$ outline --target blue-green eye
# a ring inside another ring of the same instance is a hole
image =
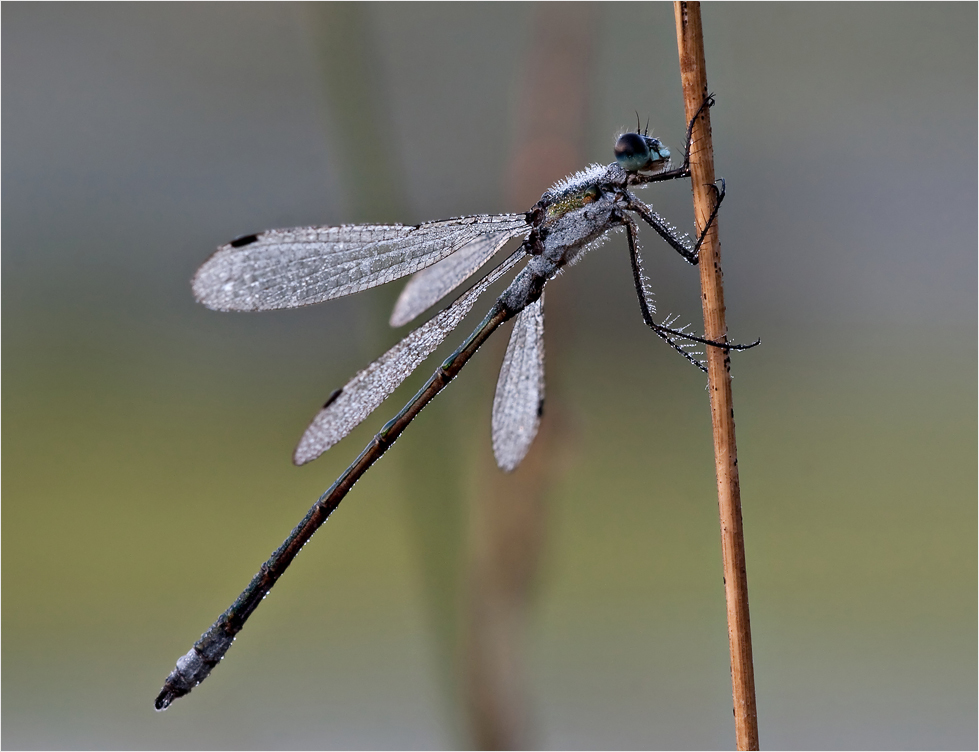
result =
[[[627,172],[636,172],[647,167],[650,161],[650,149],[646,139],[637,133],[625,133],[620,136],[616,142],[614,149],[616,159],[621,168]]]

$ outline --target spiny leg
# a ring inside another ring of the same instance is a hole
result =
[[[681,169],[687,174],[689,174],[689,165],[692,142],[692,134],[694,126],[697,120],[705,110],[711,107],[716,103],[713,94],[708,93],[698,109],[688,123],[687,128],[685,141],[684,160],[683,165]]]
[[[626,227],[630,251],[630,257],[635,285],[643,319],[647,326],[688,360],[706,373],[706,365],[686,351],[683,344],[678,344],[677,340],[681,339],[727,350],[740,351],[747,350],[760,344],[760,338],[751,344],[737,344],[706,339],[670,327],[666,325],[656,324],[652,317],[652,312],[648,303],[638,244],[638,229],[635,222],[627,215],[620,219]]]
[[[703,230],[695,243],[691,245],[686,235],[681,236],[673,226],[646,204],[630,193],[625,194],[628,209],[635,212],[648,224],[675,250],[692,265],[697,265],[699,260],[699,251],[718,213],[720,205],[726,194],[726,184],[722,177],[719,181],[721,184],[720,188],[713,186],[716,197],[715,204]]]
[[[705,109],[713,106],[715,102],[713,95],[709,93],[688,124],[686,132],[683,164],[679,168],[650,175],[643,175],[635,174],[629,176],[629,185],[642,184],[672,180],[690,176],[689,165],[692,142],[692,134],[694,125]]]
[[[675,335],[682,334],[656,324],[652,317],[652,311],[648,303],[644,276],[641,266],[641,260],[638,253],[638,246],[637,229],[635,222],[626,216],[625,221],[630,251],[630,257],[634,280],[642,316],[646,325],[691,363],[706,373],[708,369],[703,362],[696,359],[679,344]]]

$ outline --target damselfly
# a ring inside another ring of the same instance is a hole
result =
[[[192,283],[197,299],[212,310],[251,311],[299,307],[352,294],[414,273],[397,302],[390,322],[396,326],[407,323],[460,285],[513,239],[522,239],[518,249],[435,316],[407,336],[330,396],[301,438],[293,458],[298,465],[311,461],[345,437],[389,396],[459,325],[483,293],[521,261],[527,261],[472,334],[445,360],[412,400],[379,431],[359,456],[317,502],[231,606],[177,663],[154,704],[160,711],[201,683],[225,654],[245,622],[304,545],[361,476],[383,454],[421,409],[457,375],[486,339],[507,320],[516,318],[502,365],[492,411],[493,450],[500,468],[511,472],[525,456],[538,429],[544,401],[543,291],[549,281],[616,230],[626,231],[640,308],[645,324],[696,367],[708,370],[691,349],[699,344],[739,351],[754,346],[712,341],[672,328],[673,320],[655,323],[640,260],[636,216],[651,227],[692,265],[697,263],[699,249],[724,195],[724,182],[715,188],[716,204],[696,242],[677,230],[629,190],[651,183],[688,177],[692,125],[711,101],[709,97],[688,126],[682,166],[671,170],[670,153],[661,141],[639,130],[620,135],[615,145],[616,162],[606,166],[593,165],[557,183],[524,214],[476,215],[415,225],[367,225],[274,230],[239,238],[222,247],[199,269]]]

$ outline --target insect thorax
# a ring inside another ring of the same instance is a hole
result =
[[[557,196],[555,201],[547,207],[546,217],[548,221],[556,219],[563,216],[569,212],[579,209],[597,200],[601,195],[601,190],[597,184],[593,183],[587,186],[567,191]]]
[[[601,239],[614,225],[612,215],[615,208],[615,199],[612,194],[599,192],[595,198],[588,194],[582,198],[570,197],[564,202],[566,207],[562,213],[549,216],[544,226],[547,231],[544,240],[544,256],[559,268],[577,260],[582,253],[594,246],[594,241]]]
[[[621,188],[625,188],[625,173],[614,163],[606,166],[595,164],[558,182],[541,197],[544,208],[544,220],[541,227],[544,239],[544,256],[557,269],[574,262],[585,252],[599,244],[608,231],[615,228],[612,216],[616,206],[616,196]]]

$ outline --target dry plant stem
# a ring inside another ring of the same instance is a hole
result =
[[[729,635],[737,749],[757,750],[759,746],[750,631],[749,611],[730,367],[730,353],[718,347],[707,347],[708,371],[722,544],[722,552]],[[686,116],[692,118],[708,94],[699,2],[675,2],[678,47]],[[706,339],[727,341],[718,224],[715,219],[700,251],[699,263]],[[715,204],[714,171],[709,109],[705,108],[693,129],[690,168],[696,222],[700,233]]]

